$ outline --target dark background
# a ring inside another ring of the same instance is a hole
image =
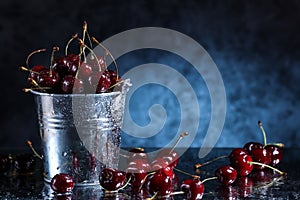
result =
[[[18,70],[19,66],[25,64],[26,57],[31,51],[42,48],[51,49],[53,45],[64,46],[72,34],[80,32],[84,19],[88,22],[90,33],[97,37],[100,41],[123,31],[134,28],[151,26],[169,28],[185,34],[194,39],[205,48],[217,65],[223,78],[227,96],[227,114],[224,128],[217,145],[221,147],[240,146],[251,140],[263,141],[257,125],[257,120],[262,120],[268,135],[270,142],[283,142],[289,147],[299,147],[300,116],[299,112],[300,104],[300,38],[300,1],[294,0],[274,0],[258,1],[232,0],[182,1],[178,0],[164,1],[121,1],[95,1],[80,0],[76,1],[26,1],[10,0],[0,2],[0,46],[1,76],[0,80],[1,94],[0,112],[1,116],[0,127],[0,147],[7,147],[11,146],[22,147],[26,146],[25,142],[28,138],[36,144],[40,142],[37,127],[37,120],[32,96],[21,91],[26,85],[27,74]],[[167,134],[161,135],[145,141],[139,141],[124,134],[123,145],[128,146],[134,145],[143,146],[160,146],[165,145],[163,139],[168,140]],[[151,98],[143,98],[145,91],[141,90],[141,94],[136,96],[142,109],[131,115],[139,117],[139,120],[147,122],[147,109],[152,103]],[[201,109],[204,119],[193,145],[200,146],[209,122],[210,107],[204,105]],[[135,62],[135,56],[130,56],[130,61],[126,62],[126,57],[120,60],[121,65],[126,66],[121,72],[143,62],[139,54],[139,60]],[[152,58],[168,63],[170,56],[151,52]],[[36,61],[45,64],[49,63],[49,54],[41,54]],[[178,112],[171,106],[174,111],[171,120],[174,126]],[[189,69],[184,71],[186,77],[192,76]],[[146,55],[144,63],[152,61]],[[172,123],[168,123],[166,130],[172,128]],[[203,99],[209,103],[209,94]]]

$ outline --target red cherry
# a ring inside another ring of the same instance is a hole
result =
[[[197,179],[187,179],[183,181],[180,187],[182,189],[180,190],[184,192],[185,199],[191,200],[195,200],[202,199],[204,192],[204,183]]]
[[[83,78],[81,79],[87,80],[92,73],[92,67],[88,64],[84,62],[79,66],[78,73],[78,77]]]
[[[63,93],[70,94],[75,93],[73,94],[83,93],[84,91],[84,85],[82,80],[74,77],[75,76],[69,75],[68,75],[64,77],[61,84],[61,89]]]
[[[269,152],[271,153],[271,160],[270,165],[274,166],[278,165],[281,161],[283,156],[283,153],[282,148],[279,147],[275,145],[268,145],[264,147],[266,148],[265,149]]]
[[[253,149],[251,154],[253,161],[268,165],[271,163],[271,153],[265,149],[263,148],[264,149],[256,148],[258,149]],[[265,166],[263,165],[254,165],[254,169],[256,169],[260,170],[265,168]]]
[[[112,168],[103,168],[99,175],[99,181],[100,185],[106,190],[109,191],[115,191],[119,189],[126,184],[126,173]]]
[[[249,142],[245,144],[243,148],[250,156],[251,154],[253,149],[263,149],[263,145],[261,143],[255,142]]]
[[[163,158],[156,158],[156,159],[152,161],[151,166],[152,170],[155,171],[161,171],[159,172],[163,173],[168,176],[172,179],[174,176],[173,168],[171,167],[169,162],[167,162],[169,161]]]
[[[223,166],[219,167],[215,172],[215,175],[218,179],[219,182],[225,185],[229,185],[235,182],[235,181],[237,177],[237,172],[233,167],[229,166]]]
[[[250,173],[252,172],[253,166],[250,162],[252,162],[253,161],[251,157],[243,150],[239,149],[234,149],[231,153],[229,157],[230,159],[231,166],[236,169],[238,177],[239,176],[246,176]]]
[[[173,168],[177,166],[179,160],[179,156],[177,152],[173,150],[172,152],[170,149],[164,149],[160,151],[157,156],[158,158],[162,158],[166,160],[170,163],[169,165]]]
[[[53,71],[49,70],[51,69],[45,69],[47,70],[42,70],[39,74],[37,80],[38,85],[42,87],[49,87],[51,91],[57,91],[57,88],[59,88],[60,80],[60,78],[57,72]]]
[[[103,72],[93,72],[88,79],[91,89],[97,93],[102,93],[106,92],[109,88],[111,84],[110,76],[107,70]]]
[[[229,156],[230,160],[231,159],[237,156],[243,155],[247,155],[247,153],[244,149],[240,148],[234,148],[231,152]]]
[[[253,171],[250,175],[251,179],[253,180],[255,184],[260,185],[265,184],[271,182],[274,175],[274,174],[271,173],[270,170],[269,170],[263,169],[265,170]]]
[[[28,79],[28,82],[30,86],[34,87],[37,86],[33,84],[32,81],[33,80],[37,82],[38,76],[40,72],[47,69],[45,66],[39,65],[37,65],[33,67],[30,71]]]
[[[150,195],[154,195],[157,193],[158,196],[164,196],[169,195],[171,194],[173,190],[172,185],[172,181],[170,177],[165,174],[158,171],[158,172],[154,174],[149,176],[146,184],[148,192],[149,190]]]
[[[74,187],[74,183],[72,177],[70,175],[63,173],[59,173],[61,174],[56,174],[52,179],[50,183],[50,185],[53,191],[57,193],[62,193],[60,194],[68,193],[72,191]]]
[[[110,75],[108,71],[105,71],[102,73],[97,86],[96,93],[102,93],[106,92],[109,88],[111,84]]]

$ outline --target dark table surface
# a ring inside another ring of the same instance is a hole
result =
[[[205,182],[205,192],[202,199],[300,199],[300,172],[299,168],[300,164],[300,149],[294,148],[286,148],[284,151],[283,160],[277,168],[283,171],[287,172],[287,176],[281,176],[269,170],[265,170],[262,172],[253,172],[250,178],[253,183],[252,187],[245,187],[241,185],[234,185],[227,187],[221,185],[215,180]],[[119,194],[104,194],[99,186],[87,187],[75,187],[72,193],[72,195],[67,198],[59,198],[52,195],[48,184],[43,182],[43,171],[41,162],[37,162],[34,173],[30,175],[18,175],[14,173],[10,173],[5,175],[0,175],[0,199],[75,199],[83,199],[87,200],[102,199],[132,199],[124,192],[119,192]],[[198,154],[199,149],[189,148],[180,158],[177,168],[191,174],[197,174],[203,179],[214,176],[214,170],[220,166],[229,164],[227,159],[221,159],[208,165],[202,167],[200,171],[194,170],[194,164],[201,163],[222,155],[229,155],[232,149],[230,148],[214,148],[205,158],[199,159]],[[189,176],[176,171],[179,185],[182,180],[190,178]],[[0,153],[5,153],[9,152],[15,155],[18,151],[6,149],[1,151]],[[183,199],[182,195],[176,195],[169,199]]]

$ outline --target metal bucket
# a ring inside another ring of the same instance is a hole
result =
[[[120,134],[122,125],[126,94],[130,85],[129,80],[125,80],[118,86],[119,90],[108,93],[96,94],[51,94],[32,91],[35,100],[38,117],[40,134],[42,145],[43,158],[45,181],[50,182],[53,176],[59,173],[66,173],[72,176],[76,186],[82,186],[99,184],[99,174],[103,166],[117,168],[119,159],[120,144],[121,138]]]

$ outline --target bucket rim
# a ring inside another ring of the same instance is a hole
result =
[[[98,93],[75,93],[69,94],[57,93],[53,93],[41,92],[34,90],[30,90],[30,94],[31,93],[37,96],[43,96],[60,97],[85,97],[102,96],[112,96],[122,94],[124,89],[124,86],[130,87],[131,86],[130,79],[126,79],[121,83],[122,85],[122,90],[114,91],[110,92]]]

